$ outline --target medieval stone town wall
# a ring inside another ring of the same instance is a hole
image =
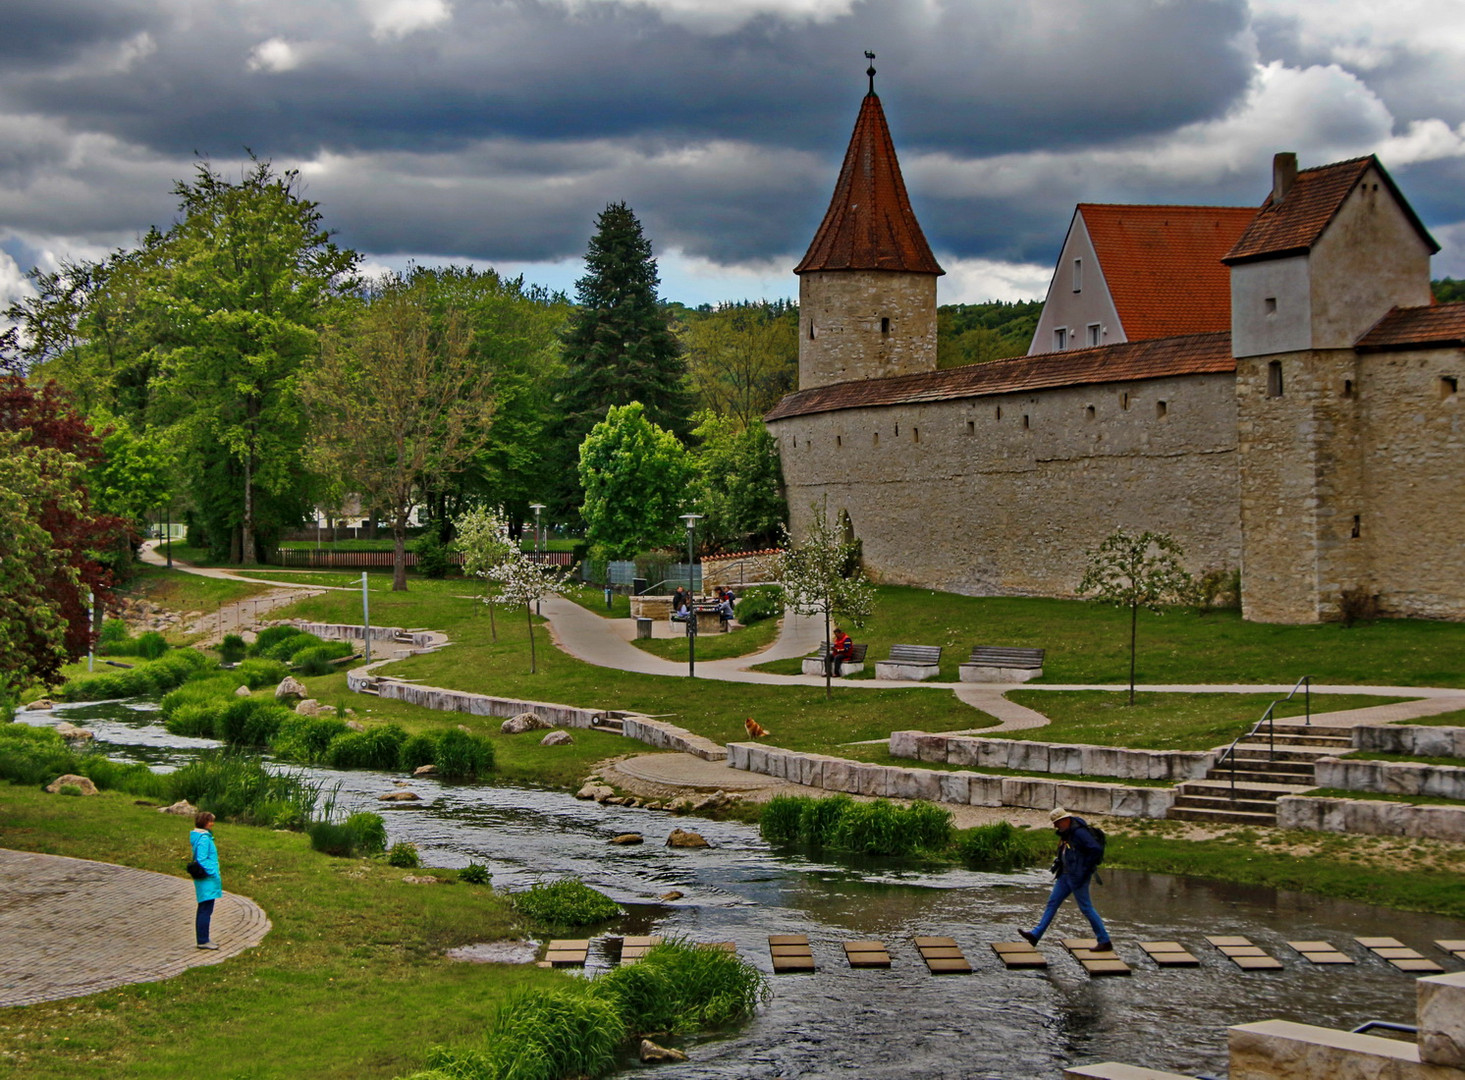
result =
[[[936,370],[937,348],[936,276],[929,274],[869,270],[865,271],[812,272],[800,275],[800,318],[799,387],[806,388],[859,379],[876,378]]]
[[[826,501],[831,522],[844,510],[861,540],[866,568],[878,580],[974,595],[1072,595],[1084,568],[1084,553],[1116,528],[1169,532],[1183,545],[1190,570],[1240,566],[1241,541],[1235,381],[1231,374],[1197,375],[811,414],[775,421],[768,426],[779,441],[794,535],[800,535],[815,503]]]

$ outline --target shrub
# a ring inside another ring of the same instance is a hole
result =
[[[300,828],[311,819],[321,790],[320,784],[299,773],[267,770],[259,756],[224,751],[203,753],[168,777],[174,798],[183,798],[225,820],[274,827]]]
[[[386,847],[385,827],[380,815],[368,812],[352,814],[342,822],[319,820],[310,823],[306,829],[313,848],[326,854],[341,857],[362,856],[381,853]]]
[[[349,731],[345,723],[334,716],[318,716],[312,717],[290,712],[280,725],[270,742],[271,751],[278,757],[287,760],[313,764],[323,759],[331,741]]]
[[[191,701],[177,706],[165,717],[164,726],[172,735],[205,738],[218,738],[218,720],[229,700],[227,698],[205,701]]]
[[[736,617],[739,622],[748,625],[768,618],[781,616],[783,609],[782,591],[776,586],[754,586],[739,596],[735,607]]]
[[[100,788],[113,788],[152,798],[169,797],[171,776],[152,773],[145,765],[114,762],[98,752],[79,753],[73,750],[51,728],[35,728],[19,724],[0,725],[0,777],[15,783],[34,786],[48,783],[60,775],[68,773],[86,776]]]
[[[119,618],[104,619],[98,639],[98,651],[104,655],[109,654],[112,646],[121,645],[130,641],[130,635],[125,621]]]
[[[1040,863],[1047,855],[1048,839],[1044,830],[1019,830],[1006,821],[1000,821],[989,825],[979,826],[965,832],[957,840],[957,850],[962,859],[973,869],[1007,872]]]
[[[225,663],[237,663],[246,657],[248,647],[240,634],[231,633],[224,636],[219,647],[221,659]]]
[[[485,736],[471,734],[451,727],[437,736],[434,761],[440,775],[450,779],[483,776],[492,769],[495,759],[495,751],[492,742]]]
[[[231,698],[238,684],[238,680],[228,673],[206,678],[196,678],[166,693],[160,700],[160,711],[166,719],[183,706],[204,702],[225,703]]]
[[[416,844],[408,842],[400,842],[392,845],[387,854],[387,860],[390,866],[401,868],[416,868],[422,865]]]
[[[285,664],[281,662],[262,658],[255,658],[242,661],[235,672],[241,682],[253,691],[271,685],[276,685],[286,677],[288,670]]]
[[[399,767],[404,771],[411,772],[422,766],[434,764],[436,753],[436,742],[432,735],[421,733],[409,736],[402,744],[399,755]]]
[[[276,642],[260,653],[264,658],[291,662],[297,653],[323,644],[323,640],[314,635],[296,629],[295,633]]]
[[[721,1027],[753,1015],[759,1003],[770,997],[766,979],[754,968],[730,952],[675,940],[655,947],[636,965],[616,968],[593,979],[589,993],[613,1004],[631,1035],[659,1032],[683,1033],[706,1027]]]
[[[855,803],[848,795],[837,795],[826,798],[807,798],[800,819],[800,841],[813,846],[822,846],[831,843],[847,809]]]
[[[448,546],[443,543],[436,526],[428,528],[414,544],[413,549],[416,556],[416,568],[420,574],[429,579],[443,579],[452,567]]]
[[[269,626],[258,632],[255,642],[248,649],[248,653],[251,657],[264,656],[270,648],[285,639],[301,633],[298,627],[287,624]]]
[[[352,833],[359,850],[365,853],[372,854],[385,850],[387,837],[384,820],[380,815],[373,812],[357,812],[347,817],[345,824]]]
[[[398,769],[401,748],[407,737],[406,732],[395,724],[370,727],[364,732],[346,732],[333,739],[326,750],[325,762],[335,768],[364,768],[391,771]]]
[[[212,661],[194,649],[179,649],[171,652],[162,658],[131,669],[70,680],[59,689],[56,696],[65,701],[91,701],[133,697],[168,691],[184,683],[197,672],[211,666]]]
[[[330,674],[337,669],[334,660],[351,655],[351,648],[346,642],[329,642],[302,649],[293,655],[292,662],[297,671],[304,675],[315,676]]]
[[[538,883],[513,897],[513,906],[519,913],[536,922],[552,926],[577,927],[606,921],[621,914],[619,906],[607,896],[573,878],[566,878],[552,883]]]
[[[948,845],[951,831],[951,814],[928,803],[916,802],[904,809],[881,798],[868,802],[856,802],[845,809],[830,841],[830,845],[841,849],[875,855],[907,855],[919,852],[934,852]]]
[[[139,636],[135,643],[135,655],[152,660],[159,659],[169,648],[165,637],[157,631],[148,631]]]
[[[216,722],[216,737],[232,745],[259,747],[267,747],[284,722],[294,714],[286,707],[266,700],[240,698],[230,703],[220,713]]]
[[[521,989],[509,995],[497,1009],[482,1050],[436,1047],[429,1054],[427,1076],[467,1080],[560,1080],[569,1077],[599,1078],[616,1070],[618,1049],[625,1036],[624,1024],[612,1004],[577,988],[548,989]]]
[[[478,885],[489,885],[492,876],[486,866],[471,862],[467,866],[459,870],[458,879],[464,883]]]
[[[798,796],[774,796],[764,805],[759,818],[760,833],[765,840],[774,845],[792,845],[801,841],[800,821],[807,798]]]

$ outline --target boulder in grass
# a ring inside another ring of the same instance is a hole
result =
[[[571,735],[567,731],[558,730],[549,732],[541,740],[540,745],[545,746],[573,745],[574,741]]]
[[[640,1045],[639,1056],[642,1063],[654,1063],[683,1062],[688,1060],[687,1055],[682,1051],[672,1048],[663,1047],[647,1039],[643,1039]]]
[[[87,741],[95,738],[94,731],[76,726],[68,722],[62,722],[53,727],[57,734],[69,741]]]
[[[505,734],[519,734],[531,731],[549,729],[554,726],[533,712],[525,712],[517,715],[504,722],[501,726],[501,732]]]
[[[159,808],[159,813],[190,817],[194,817],[198,812],[198,808],[186,800],[180,800],[170,805]]]
[[[297,714],[308,717],[316,717],[321,715],[325,711],[317,699],[307,698],[297,703],[294,710]]]
[[[407,790],[399,790],[378,795],[378,801],[391,802],[404,802],[419,801],[421,797],[417,793]]]
[[[247,698],[251,696],[251,689],[246,685],[240,685],[234,692],[234,696],[242,698]]]
[[[74,787],[80,790],[81,795],[96,795],[100,793],[91,779],[74,774],[63,774],[45,788],[47,792],[54,794],[60,792],[63,787]]]
[[[614,789],[608,786],[599,784],[587,784],[575,794],[576,799],[589,800],[594,800],[601,803],[614,796]]]
[[[361,722],[355,719],[346,721],[346,726],[348,730],[359,733],[366,731],[366,726]]]
[[[306,687],[292,676],[287,676],[277,687],[274,695],[276,700],[284,702],[292,698],[297,699],[305,699],[308,695]]]
[[[675,828],[669,835],[665,846],[679,848],[707,848],[711,846],[707,840],[698,833]]]

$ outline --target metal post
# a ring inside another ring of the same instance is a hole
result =
[[[695,522],[703,515],[692,513],[679,515],[686,525],[688,546],[688,573],[689,577],[688,594],[688,627],[687,632],[689,648],[689,678],[695,677],[695,644],[697,629],[697,612],[694,598],[695,592],[695,571],[694,552]]]
[[[1305,722],[1306,726],[1310,726],[1310,676],[1304,676],[1305,704]]]
[[[363,612],[363,628],[365,663],[371,664],[371,644],[369,614],[368,573],[363,571],[361,577]]]
[[[93,634],[96,624],[96,597],[94,592],[89,590],[88,596],[89,620],[89,626],[88,673],[92,672],[94,668],[94,653]]]
[[[545,504],[530,504],[535,515],[534,552],[534,560],[537,565],[541,562],[540,553],[540,527],[541,511],[545,508]],[[536,596],[535,609],[536,616],[540,614],[540,599]]]

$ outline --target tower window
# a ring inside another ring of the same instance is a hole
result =
[[[970,436],[970,434],[975,434],[975,421],[967,421],[967,432]]]
[[[995,408],[995,419],[999,421],[1002,419],[1002,410],[1000,405]]]
[[[918,427],[912,427],[913,442],[919,443],[920,441],[919,431]]]
[[[1283,396],[1284,388],[1282,365],[1280,361],[1269,361],[1268,366],[1268,375],[1267,396],[1274,398]]]
[[[1157,419],[1164,418],[1167,414],[1168,411],[1167,402],[1163,400],[1156,401],[1156,415]]]
[[[1122,392],[1120,395],[1120,405],[1121,409],[1127,411],[1129,408],[1130,402],[1130,398],[1127,392]]]
[[[1054,332],[1054,345],[1055,351],[1066,349],[1068,344],[1068,332],[1067,328],[1057,328]]]
[[[1024,414],[1022,418],[1022,425],[1025,431],[1031,428],[1030,416],[1028,414]]]
[[[1352,521],[1351,538],[1359,538],[1361,535],[1361,515],[1354,515]]]
[[[887,335],[890,333],[890,321],[889,317],[881,317],[881,335]]]
[[[842,436],[836,434],[836,447],[842,447]]]
[[[1086,419],[1091,420],[1095,418],[1096,414],[1096,409],[1092,404],[1085,407],[1084,413]]]
[[[1082,258],[1076,258],[1073,260],[1072,281],[1072,292],[1079,293],[1082,289]]]
[[[1441,398],[1448,398],[1456,394],[1458,390],[1458,378],[1455,376],[1441,376],[1439,382],[1440,394]]]
[[[1343,398],[1352,398],[1354,395],[1354,385],[1352,380],[1344,380],[1343,393]]]
[[[1267,297],[1264,301],[1264,307],[1265,313],[1269,316],[1275,315],[1278,306],[1276,297]]]
[[[1095,323],[1087,326],[1087,344],[1091,347],[1095,347],[1101,345],[1102,331],[1101,324]]]
[[[815,339],[815,328],[812,319],[808,325],[808,339],[812,341]]]
[[[898,422],[894,424],[894,435],[897,439],[899,436],[899,426]]]
[[[873,446],[878,447],[879,445],[879,435],[878,431],[873,433],[872,444]]]

